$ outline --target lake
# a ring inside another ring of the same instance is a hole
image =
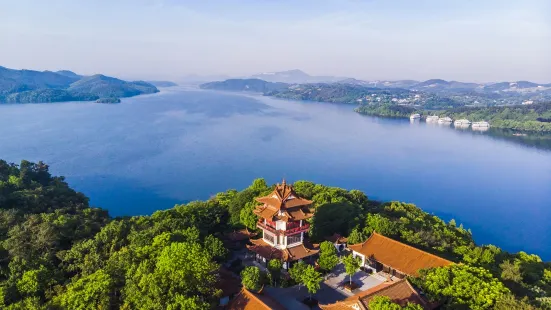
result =
[[[278,100],[260,96],[203,91],[178,87],[165,89],[158,94],[123,99],[121,104],[69,103],[13,105],[0,105],[0,158],[11,162],[43,160],[50,165],[52,174],[65,175],[71,186],[91,197],[91,204],[108,209],[113,216],[149,214],[156,210],[169,208],[178,203],[207,198],[220,191],[245,188],[256,178],[263,177],[270,183],[280,182],[282,178],[292,181],[303,179],[348,189],[360,189],[373,199],[407,201],[447,220],[453,219],[472,230],[478,244],[492,243],[511,251],[525,250],[551,260],[551,151],[511,142],[491,135],[398,120],[362,116],[352,111],[353,107],[345,105]]]

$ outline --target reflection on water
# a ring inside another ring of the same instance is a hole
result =
[[[551,151],[551,134],[539,133],[519,133],[516,131],[492,128],[486,133],[491,137],[500,140],[504,140],[543,150]]]
[[[539,133],[519,132],[515,130],[511,130],[488,127],[473,127],[469,124],[454,125],[450,127],[455,129],[466,134],[471,134],[476,135],[483,134],[490,138],[497,140],[503,140],[518,144],[521,144],[525,146],[532,147],[542,150],[551,150],[551,133]],[[447,128],[452,124],[449,123],[421,122],[423,125],[427,126]],[[419,120],[410,120],[410,124],[420,124]]]
[[[454,125],[454,128],[460,130],[465,130],[470,128],[470,124],[461,124],[459,125]],[[475,130],[474,128],[473,130]]]
[[[489,130],[489,127],[472,127],[472,130],[475,131],[481,132],[485,132]]]

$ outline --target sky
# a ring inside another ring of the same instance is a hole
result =
[[[482,82],[525,80],[551,83],[551,1],[545,0],[326,0],[102,0],[86,1],[64,0],[0,0],[0,66],[19,69],[50,70],[68,69],[81,74],[101,73],[130,79],[180,79],[190,74],[244,76],[264,72],[300,69],[312,75],[336,75],[368,80],[426,79],[439,78],[450,80]]]

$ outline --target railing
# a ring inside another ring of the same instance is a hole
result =
[[[257,222],[257,227],[263,229],[265,229],[275,234],[276,233],[276,229],[273,227],[267,225],[262,222]]]
[[[257,224],[258,228],[267,230],[275,234],[279,233],[277,232],[282,232],[285,236],[296,234],[302,232],[308,231],[310,227],[311,226],[307,223],[301,226],[292,228],[285,231],[279,231],[275,229],[276,228],[269,225],[268,225],[261,221],[257,222]]]
[[[306,231],[309,229],[309,224],[307,223],[299,227],[289,229],[284,232],[285,235],[290,235]]]

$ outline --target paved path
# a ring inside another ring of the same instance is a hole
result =
[[[343,264],[339,264],[332,272],[328,277],[325,283],[330,286],[349,296],[351,296],[356,293],[367,290],[384,282],[378,277],[373,276],[366,273],[362,271],[358,271],[357,273],[352,276],[352,281],[358,284],[361,284],[361,287],[357,289],[352,293],[344,289],[343,284],[349,281],[349,277],[346,273]]]
[[[311,309],[301,302],[310,296],[305,286],[296,286],[285,288],[265,287],[266,292],[289,310],[308,310]],[[320,289],[313,297],[318,300],[322,304],[331,304],[343,300],[348,297],[339,290],[329,286],[322,282],[320,285]],[[314,308],[319,310],[319,307]]]

